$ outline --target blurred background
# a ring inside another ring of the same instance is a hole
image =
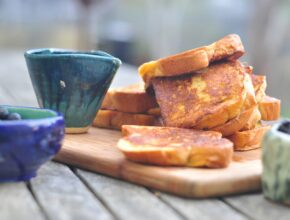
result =
[[[267,94],[282,99],[282,110],[284,116],[290,116],[290,25],[290,1],[286,0],[180,0],[51,0],[0,0],[0,53],[5,54],[14,52],[22,55],[23,51],[29,48],[52,47],[85,50],[99,49],[104,50],[118,57],[124,62],[136,66],[153,59],[172,54],[210,43],[230,33],[236,33],[240,35],[246,49],[246,55],[241,59],[252,65],[256,74],[263,74],[267,76],[268,83]]]

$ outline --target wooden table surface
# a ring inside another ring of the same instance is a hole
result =
[[[290,208],[265,200],[261,192],[234,196],[201,200],[195,199],[185,199],[149,189],[102,175],[86,171],[54,162],[47,162],[39,171],[37,177],[28,182],[10,183],[0,183],[0,220],[36,219],[64,220],[73,219],[78,220],[99,219],[130,219],[134,220],[143,219],[171,220],[184,219],[195,219],[200,220],[219,219],[226,220],[261,219],[282,220],[290,218]],[[0,104],[31,106],[38,106],[27,71],[22,51],[0,51]],[[119,86],[139,80],[136,72],[136,68],[123,65],[113,82],[113,86]]]

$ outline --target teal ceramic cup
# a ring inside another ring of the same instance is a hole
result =
[[[94,118],[111,83],[113,78],[121,64],[121,61],[107,53],[100,51],[94,51],[86,52],[47,48],[41,49],[28,50],[24,53],[28,70],[40,108],[48,108],[62,113],[65,119],[66,133],[86,133]]]

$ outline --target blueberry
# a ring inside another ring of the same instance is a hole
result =
[[[16,113],[10,113],[7,118],[9,120],[20,120],[21,118],[20,114]]]
[[[8,115],[9,115],[9,113],[8,109],[4,107],[0,107],[0,120],[4,120],[7,119]]]

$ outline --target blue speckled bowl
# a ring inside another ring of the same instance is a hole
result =
[[[87,131],[93,120],[98,110],[116,72],[121,64],[120,60],[102,51],[91,51],[87,52],[75,51],[60,49],[46,48],[42,49],[29,50],[25,53],[25,57],[28,69],[37,98],[40,107],[51,109],[60,112],[64,115],[67,133],[83,133]]]
[[[64,135],[64,119],[60,114],[50,110],[24,107],[20,107],[4,106],[8,108],[9,112],[16,112],[20,114],[23,120],[13,121],[0,121],[0,182],[9,181],[25,181],[35,176],[38,169],[42,164],[51,159],[59,151]]]

